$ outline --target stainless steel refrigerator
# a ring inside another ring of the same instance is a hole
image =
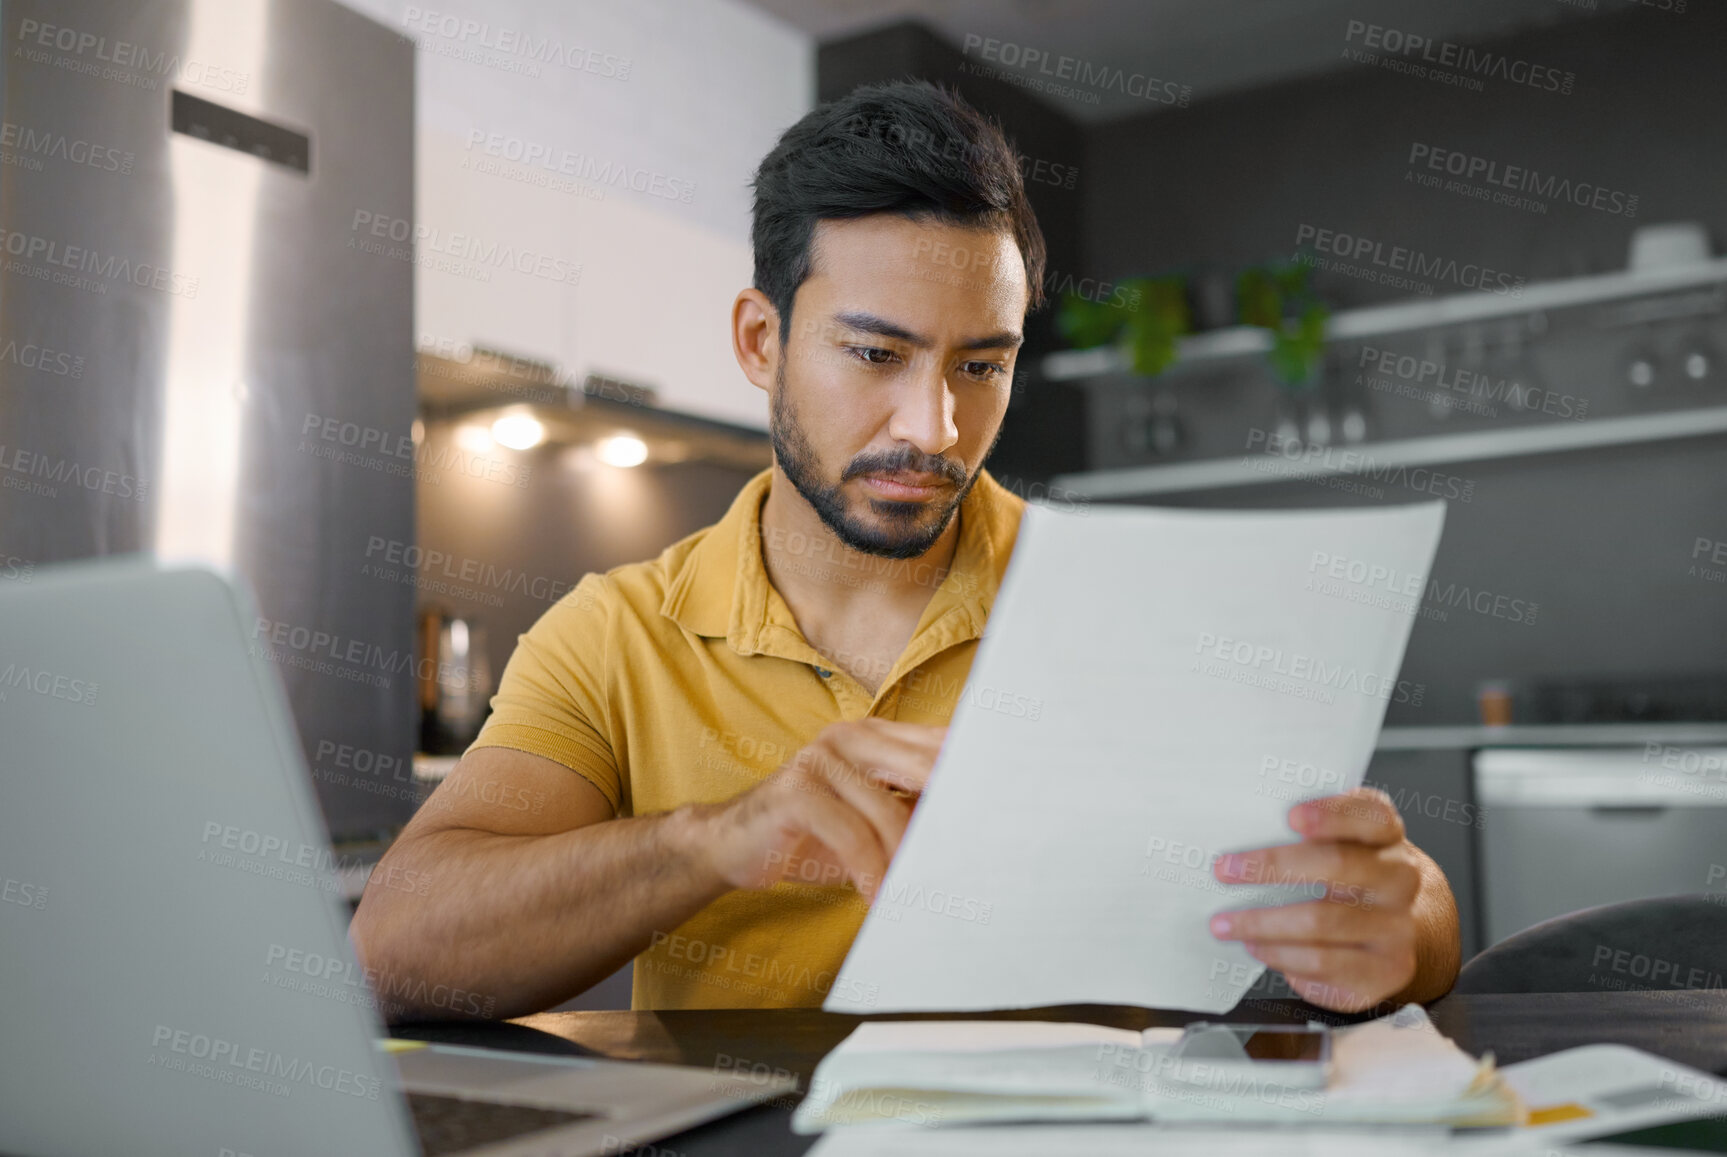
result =
[[[411,756],[417,717],[413,579],[370,566],[382,544],[412,542],[415,534],[413,316],[414,49],[407,37],[328,0],[0,0],[0,579],[4,584],[34,581],[53,562],[128,551],[207,560],[243,574],[260,604],[250,643],[281,671],[332,833],[356,838],[398,824],[412,811]],[[160,677],[175,680],[177,655],[160,655]]]

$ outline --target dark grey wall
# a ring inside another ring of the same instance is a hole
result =
[[[1709,223],[1718,238],[1727,238],[1727,120],[1723,120],[1722,46],[1727,43],[1727,7],[1695,3],[1679,15],[1644,7],[1532,33],[1489,46],[1507,56],[1575,73],[1569,96],[1490,78],[1479,93],[1362,64],[1327,76],[1207,101],[1103,126],[1086,134],[1083,226],[1086,261],[1111,276],[1185,265],[1238,266],[1294,253],[1301,223],[1350,231],[1538,279],[1623,268],[1631,229],[1641,222],[1691,218]],[[1411,145],[1430,144],[1639,194],[1635,220],[1562,203],[1542,215],[1406,183]],[[1408,292],[1324,275],[1317,282],[1337,305],[1404,299]],[[1339,20],[1339,53],[1347,46]]]
[[[1681,14],[1644,7],[1517,37],[1491,46],[1507,56],[1575,74],[1568,96],[1489,78],[1479,93],[1371,65],[1105,126],[1087,135],[1084,227],[1087,262],[1110,277],[1171,268],[1224,272],[1295,252],[1302,224],[1339,230],[1539,280],[1622,269],[1634,226],[1652,221],[1699,220],[1727,242],[1727,90],[1719,60],[1727,35],[1727,7],[1693,5]],[[1439,467],[1472,487],[1469,502],[1452,499],[1435,575],[1441,582],[1540,605],[1533,623],[1457,606],[1416,622],[1403,676],[1429,688],[1422,707],[1391,704],[1389,724],[1473,723],[1478,680],[1510,676],[1657,675],[1727,668],[1727,586],[1691,573],[1695,540],[1727,540],[1727,439],[1710,438]],[[1669,357],[1685,338],[1701,333],[1727,349],[1727,330],[1718,316],[1642,328],[1617,326],[1599,309],[1552,314],[1546,334],[1528,345],[1528,363],[1545,387],[1588,406],[1584,423],[1657,409],[1727,405],[1719,360],[1713,382],[1639,392],[1626,385],[1622,360],[1632,343],[1651,340]],[[1433,145],[1637,195],[1635,218],[1552,200],[1543,214],[1417,186],[1405,179],[1415,144]],[[1275,421],[1279,391],[1261,366],[1251,362],[1170,379],[1195,457],[1241,456]],[[1435,418],[1423,402],[1355,385],[1358,346],[1335,352],[1326,387],[1335,397],[1352,390],[1367,412],[1369,441],[1555,420],[1516,412]],[[1375,501],[1305,481],[1146,499],[1176,506],[1320,506]],[[1147,463],[1120,439],[1133,385],[1120,380],[1094,388],[1092,466]],[[1338,307],[1408,299],[1411,292],[1321,271],[1315,285]],[[1422,355],[1432,339],[1420,334],[1382,344]],[[1377,502],[1408,502],[1431,495],[1393,486]],[[1455,365],[1465,357],[1453,333],[1442,355]],[[1463,289],[1439,282],[1439,296]]]

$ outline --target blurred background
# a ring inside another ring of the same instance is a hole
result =
[[[1403,681],[1367,779],[1392,793],[1416,840],[1448,870],[1462,908],[1466,955],[1548,916],[1618,899],[1727,889],[1727,256],[1727,125],[1719,115],[1727,10],[1695,0],[903,0],[448,0],[435,7],[372,0],[4,0],[0,89],[0,585],[60,560],[143,549],[236,567],[259,594],[255,646],[281,667],[327,820],[357,893],[369,866],[478,729],[516,637],[585,573],[645,558],[721,515],[744,480],[768,463],[765,399],[738,373],[727,337],[730,301],[751,280],[748,179],[781,132],[814,105],[867,83],[919,77],[953,87],[1008,130],[1049,247],[1049,307],[1030,318],[1005,433],[988,467],[1017,494],[1080,514],[1104,503],[1260,508],[1447,501],[1446,534],[1428,587],[1374,592],[1415,617]],[[627,970],[571,1007],[628,1007]]]

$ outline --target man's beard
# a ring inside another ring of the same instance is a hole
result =
[[[770,441],[776,461],[791,483],[844,545],[856,551],[880,557],[906,559],[924,555],[944,533],[977,478],[977,472],[967,477],[962,465],[944,457],[925,455],[909,445],[888,453],[862,454],[852,460],[836,483],[827,483],[821,476],[815,453],[800,425],[786,389],[783,359],[776,372],[776,387],[770,407]],[[843,483],[859,475],[911,471],[940,475],[954,484],[954,495],[936,519],[920,524],[928,509],[925,504],[869,499],[871,508],[889,524],[886,529],[876,529],[852,514],[842,490]]]

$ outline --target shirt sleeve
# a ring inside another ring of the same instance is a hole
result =
[[[503,672],[489,717],[468,752],[490,746],[529,752],[557,762],[587,779],[606,797],[616,817],[622,804],[623,788],[608,728],[604,677],[609,630],[609,599],[604,576],[590,574],[546,612],[522,635]]]

